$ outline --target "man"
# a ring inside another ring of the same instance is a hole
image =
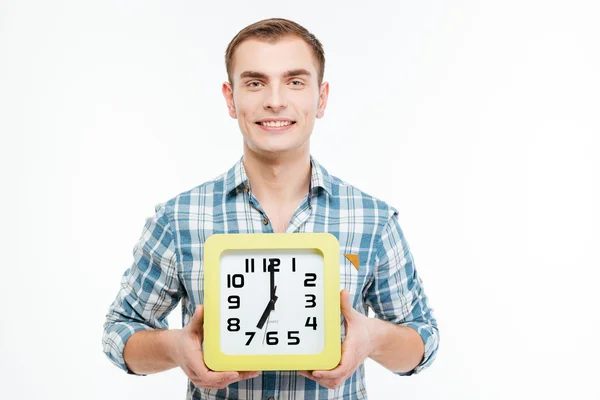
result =
[[[243,138],[243,156],[227,173],[156,206],[156,214],[148,220],[134,252],[134,263],[124,274],[120,291],[109,311],[103,337],[104,351],[117,366],[132,374],[145,375],[180,366],[189,378],[188,399],[275,398],[361,399],[367,397],[364,380],[364,361],[368,356],[398,375],[409,375],[420,372],[434,361],[439,341],[437,325],[398,222],[396,209],[331,175],[310,154],[309,142],[316,118],[323,118],[330,86],[323,81],[325,59],[321,43],[303,27],[285,19],[269,19],[252,24],[238,33],[226,50],[226,64],[229,81],[223,84],[222,91],[231,117],[237,119]],[[339,366],[329,371],[273,371],[217,372],[208,370],[203,361],[203,243],[211,235],[217,233],[264,233],[269,232],[330,232],[339,239],[341,254],[359,254],[360,266],[357,273],[352,273],[350,263],[341,266],[342,356]],[[184,329],[168,330],[166,317],[181,300]],[[367,318],[369,307],[377,318]]]

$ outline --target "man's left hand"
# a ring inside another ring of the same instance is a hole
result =
[[[373,346],[372,337],[369,332],[369,318],[353,309],[350,303],[349,292],[344,288],[340,293],[341,311],[345,321],[346,336],[341,348],[341,359],[339,365],[335,368],[331,370],[317,371],[299,371],[299,374],[315,381],[321,385],[330,389],[335,389],[351,376],[354,372],[373,351]]]

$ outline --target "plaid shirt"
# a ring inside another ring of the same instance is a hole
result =
[[[244,167],[242,157],[227,173],[155,206],[155,215],[147,219],[141,237],[133,248],[134,262],[124,273],[118,295],[110,307],[104,327],[103,343],[104,352],[114,364],[131,374],[124,362],[123,351],[126,341],[136,331],[168,328],[167,315],[182,301],[182,325],[188,324],[197,305],[203,303],[203,243],[210,235],[218,233],[273,233],[273,228],[263,209],[253,194]],[[438,328],[408,246],[398,222],[396,209],[331,175],[311,156],[311,180],[309,192],[297,208],[287,228],[287,232],[329,232],[338,238],[340,245],[340,289],[348,289],[353,308],[365,315],[371,308],[377,318],[413,328],[420,334],[425,345],[425,355],[421,363],[412,371],[395,375],[411,375],[421,371],[432,363],[436,355],[439,341]],[[188,380],[188,399],[268,399],[366,399],[364,363],[334,391],[290,371],[264,371],[256,378],[234,383],[222,390],[198,388]],[[342,254],[359,254],[359,271]],[[342,340],[345,336],[345,328],[342,322]]]

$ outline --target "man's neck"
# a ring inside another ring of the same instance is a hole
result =
[[[311,175],[310,153],[306,151],[274,158],[263,157],[245,148],[243,159],[244,168],[249,179],[252,191],[261,204],[279,207],[297,206],[299,202],[309,191]]]

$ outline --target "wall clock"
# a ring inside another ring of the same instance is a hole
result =
[[[341,356],[340,315],[340,251],[338,239],[330,233],[268,233],[264,234],[213,234],[204,243],[204,361],[209,368],[215,371],[285,370],[327,370],[337,367]]]

